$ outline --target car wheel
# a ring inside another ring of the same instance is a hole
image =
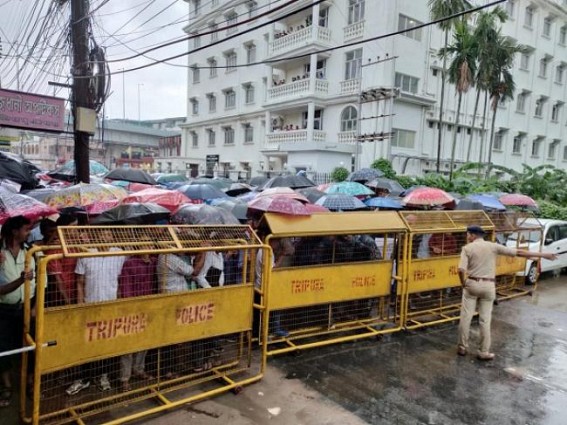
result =
[[[525,275],[525,280],[527,285],[535,285],[537,282],[539,275],[538,277],[537,263],[533,262],[530,266],[529,270],[526,276]]]

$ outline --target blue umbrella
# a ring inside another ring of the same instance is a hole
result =
[[[334,193],[330,194],[326,194],[316,201],[315,204],[323,206],[330,210],[335,211],[342,211],[353,210],[368,209],[368,207],[360,200],[356,197],[340,193]]]
[[[470,195],[466,198],[478,202],[482,204],[484,208],[503,211],[507,209],[499,200],[494,197],[490,195],[479,194],[477,195]]]
[[[389,197],[376,197],[374,198],[370,198],[364,201],[365,204],[370,207],[380,208],[397,209],[403,209],[403,206],[401,204],[400,199],[396,199]]]

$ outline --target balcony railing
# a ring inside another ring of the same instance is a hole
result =
[[[316,79],[315,82],[314,87],[311,87],[309,78],[307,78],[288,83],[275,86],[268,89],[267,97],[267,101],[277,101],[312,95],[317,95],[324,96],[328,94],[328,80]]]
[[[354,144],[356,141],[356,131],[344,131],[338,133],[338,142],[344,144]]]
[[[347,80],[344,80],[340,82],[340,88],[341,94],[358,94],[360,91],[360,79],[351,79]]]
[[[300,48],[314,42],[331,44],[331,32],[328,28],[319,26],[316,27],[315,35],[314,36],[312,27],[310,26],[278,38],[270,43],[270,55],[277,55],[289,52],[295,49]]]
[[[286,143],[297,144],[310,142],[308,140],[308,132],[305,128],[304,130],[298,130],[284,131],[269,133],[266,136],[266,143],[268,147],[271,146]],[[321,130],[313,130],[313,138],[312,142],[319,143],[324,143],[326,140],[326,132]]]
[[[365,21],[363,20],[344,27],[344,42],[352,41],[353,40],[361,37],[364,35],[364,31]]]

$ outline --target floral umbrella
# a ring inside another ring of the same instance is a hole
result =
[[[315,204],[305,204],[305,208],[310,212],[312,213],[323,212],[329,212],[331,211],[327,208],[323,206]]]
[[[345,181],[331,184],[323,190],[326,193],[340,193],[352,196],[357,196],[374,195],[374,192],[372,190],[360,183],[352,181]]]
[[[309,204],[309,200],[303,195],[299,193],[288,187],[273,187],[264,190],[257,195],[256,198],[269,197],[277,196],[280,197],[286,197],[298,200]]]
[[[103,213],[115,207],[119,204],[119,200],[115,199],[115,200],[102,201],[91,204],[84,207],[84,210],[90,215],[98,215]]]
[[[298,215],[311,215],[311,214],[304,204],[297,200],[286,197],[276,196],[274,197],[263,197],[252,200],[248,205],[249,209],[257,210],[267,212],[271,212],[297,216]]]
[[[0,186],[0,224],[3,224],[8,218],[20,215],[24,216],[31,220],[36,220],[40,217],[47,216],[57,213],[57,210],[47,205],[28,196],[17,193],[12,191],[6,187]]]
[[[502,204],[506,206],[510,206],[529,207],[538,208],[537,202],[530,197],[526,195],[515,193],[517,194],[506,194],[500,197],[499,200]]]
[[[402,199],[402,205],[413,207],[426,207],[449,206],[451,204],[455,205],[455,198],[443,190],[436,188],[423,187],[421,188],[417,188],[413,190]]]
[[[240,224],[239,220],[231,213],[225,209],[219,208],[205,204],[190,204],[188,205],[182,205],[171,215],[171,222],[177,224],[181,224],[204,225],[208,224],[213,225],[219,225],[226,224],[230,225],[235,224]]]
[[[173,213],[181,204],[190,204],[192,203],[191,199],[178,191],[155,188],[149,188],[130,194],[122,200],[122,203],[154,203],[166,208]]]
[[[122,200],[128,193],[122,188],[106,184],[92,184],[80,183],[59,190],[49,195],[45,199],[45,203],[50,206],[59,209],[67,207],[82,207],[99,202],[118,200]]]
[[[356,197],[340,193],[334,193],[330,194],[326,194],[318,200],[315,204],[323,206],[328,209],[332,211],[347,211],[354,210],[367,209],[367,206],[360,200]]]

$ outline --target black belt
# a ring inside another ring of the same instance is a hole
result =
[[[469,276],[468,279],[475,281],[486,281],[495,282],[495,279],[493,278],[487,278],[477,277]]]

